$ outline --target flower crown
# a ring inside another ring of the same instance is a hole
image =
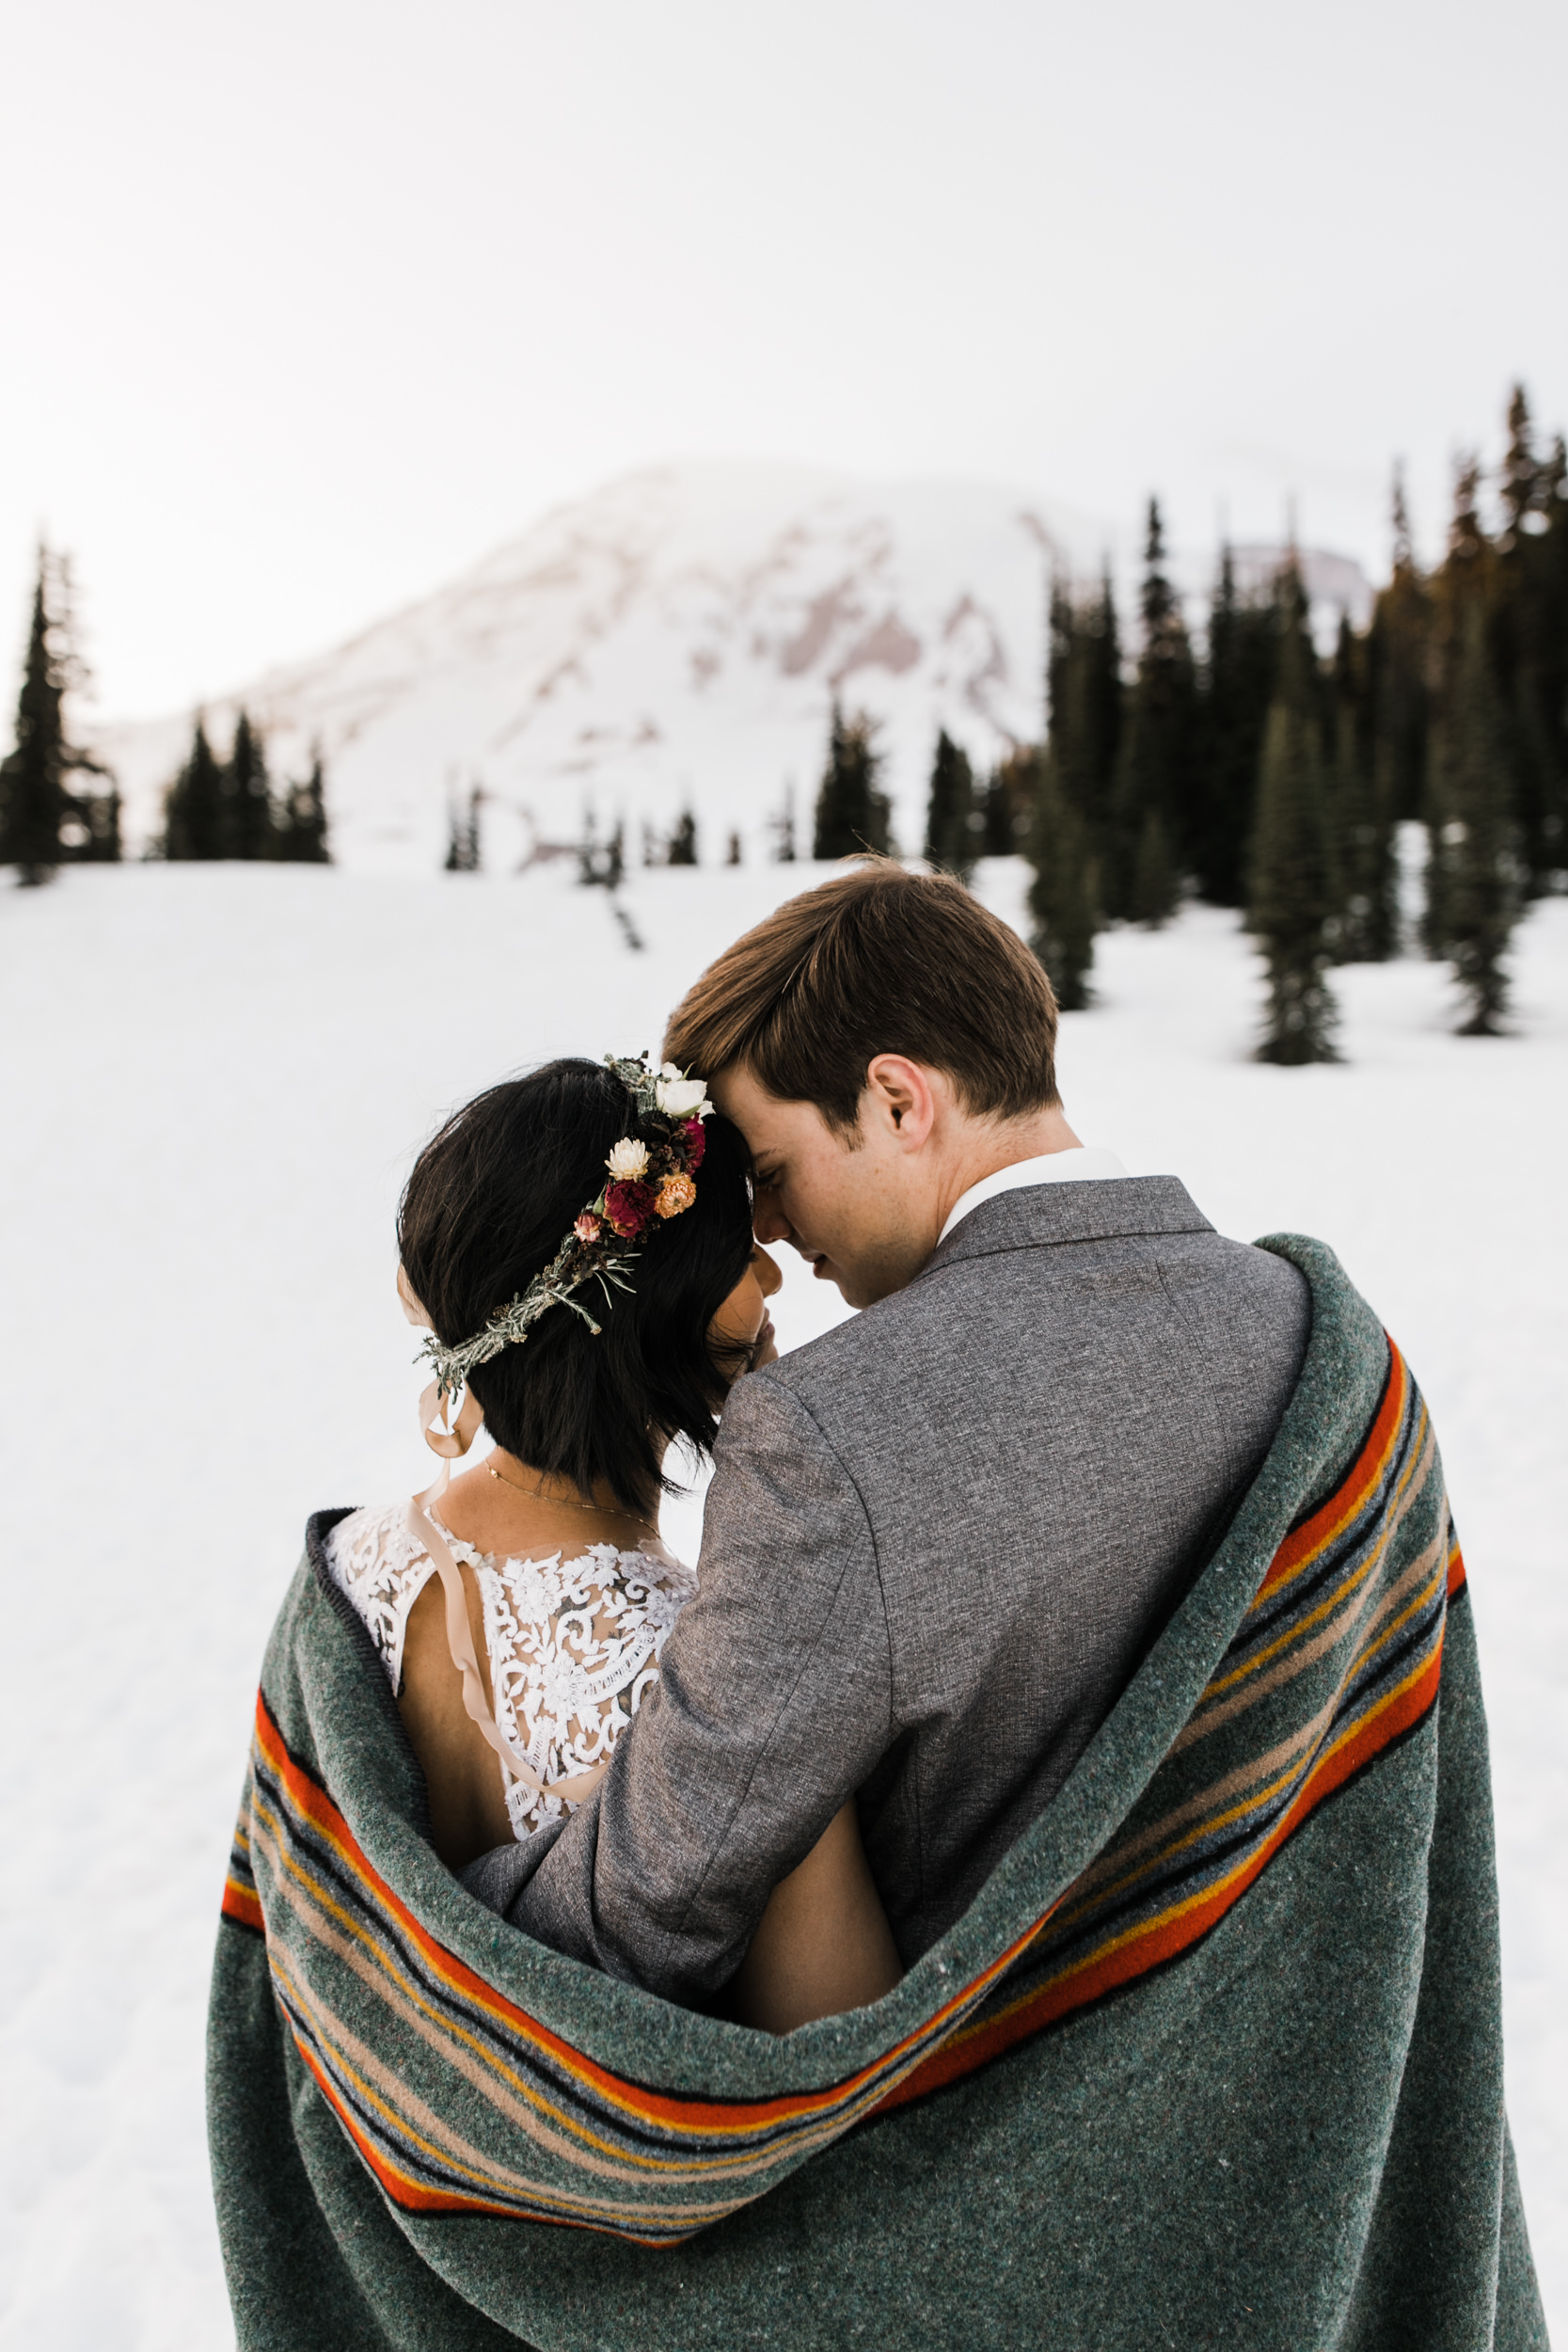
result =
[[[647,1132],[622,1136],[608,1156],[609,1178],[596,1199],[578,1215],[550,1264],[473,1337],[450,1347],[430,1332],[415,1360],[426,1358],[435,1368],[436,1393],[446,1399],[467,1389],[470,1372],[528,1337],[531,1326],[554,1305],[569,1307],[596,1337],[602,1328],[574,1293],[595,1280],[611,1306],[611,1288],[632,1291],[627,1276],[649,1229],[686,1211],[696,1200],[695,1178],[705,1150],[703,1121],[714,1113],[703,1080],[687,1077],[673,1062],[654,1070],[645,1052],[634,1060],[606,1056],[606,1064],[634,1098],[634,1124]]]

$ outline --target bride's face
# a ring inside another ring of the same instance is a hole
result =
[[[767,1301],[782,1288],[782,1272],[774,1260],[761,1247],[755,1247],[744,1275],[722,1304],[710,1327],[712,1336],[727,1351],[736,1350],[749,1357],[748,1371],[777,1359],[779,1352]]]

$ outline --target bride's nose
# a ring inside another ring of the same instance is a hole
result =
[[[776,1295],[782,1287],[783,1281],[782,1268],[765,1248],[754,1247],[752,1258],[752,1268],[763,1296],[767,1298]]]

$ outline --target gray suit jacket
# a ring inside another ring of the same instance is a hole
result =
[[[594,1796],[562,1827],[476,1865],[469,1883],[540,1941],[680,2001],[705,2004],[739,1964],[772,1886],[800,1861],[846,1799],[856,1792],[867,1856],[906,1963],[958,1919],[1009,1846],[1061,1785],[1226,1525],[1273,1438],[1305,1354],[1311,1308],[1305,1279],[1284,1261],[1216,1235],[1175,1178],[1049,1184],[1002,1195],[966,1216],[910,1287],[740,1384],[727,1405],[706,1510],[699,1585],[664,1648],[661,1673]]]

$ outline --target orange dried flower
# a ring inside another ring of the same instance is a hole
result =
[[[669,1218],[682,1213],[692,1205],[696,1197],[696,1188],[689,1176],[677,1172],[666,1176],[659,1187],[655,1203],[658,1216]]]

